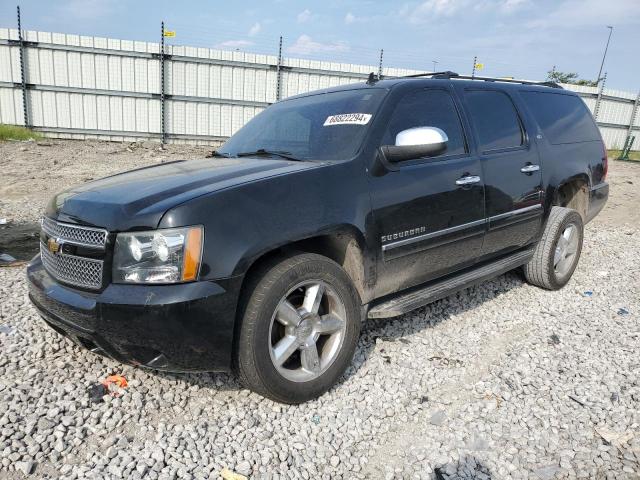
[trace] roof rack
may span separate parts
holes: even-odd
[[[423,73],[407,75],[400,78],[412,78],[427,77],[448,78],[460,76],[456,72],[448,71],[442,71],[438,72]]]
[[[404,76],[403,78],[431,77],[437,79],[450,79],[454,78],[459,79],[475,80],[491,82],[502,82],[523,84],[527,85],[544,86],[563,89],[560,85],[555,82],[547,81],[540,82],[510,78],[501,78],[477,76],[461,75],[455,72],[449,71],[444,71],[442,72],[437,72],[416,74]]]

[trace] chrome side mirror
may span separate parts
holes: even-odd
[[[382,153],[387,161],[394,163],[417,158],[440,155],[446,151],[448,138],[444,131],[436,127],[416,127],[399,132],[396,137],[395,145],[389,145],[381,147]]]

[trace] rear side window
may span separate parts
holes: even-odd
[[[406,129],[417,127],[436,127],[442,129],[448,137],[447,148],[443,155],[466,154],[466,146],[462,126],[453,99],[446,90],[420,90],[406,94],[398,103],[389,121],[387,129],[380,145],[394,145],[397,134]]]
[[[524,91],[520,94],[545,136],[551,144],[558,144],[573,143],[600,140],[600,136],[588,109],[582,100],[577,96],[553,93]]]
[[[523,131],[519,117],[510,98],[503,92],[487,90],[473,90],[465,92],[469,114],[478,134],[481,151],[486,151],[518,147],[524,143]]]

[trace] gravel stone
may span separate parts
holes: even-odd
[[[445,422],[446,418],[446,412],[442,410],[439,410],[432,415],[429,420],[432,425],[441,426]]]
[[[229,374],[168,374],[133,368],[87,352],[46,326],[28,300],[24,266],[0,269],[0,478],[79,478],[186,479],[217,478],[224,467],[259,479],[408,478],[483,479],[632,478],[640,472],[640,370],[637,353],[640,347],[640,205],[638,165],[610,161],[611,198],[606,209],[586,227],[582,259],[570,283],[561,291],[549,292],[525,284],[515,271],[395,319],[366,321],[352,364],[340,383],[318,399],[299,406],[279,405],[243,389]],[[171,145],[161,152],[153,145],[51,140],[52,146],[15,142],[0,143],[0,217],[9,221],[0,227],[0,251],[26,227],[34,228],[48,198],[58,190],[84,180],[173,159],[203,157],[210,147]],[[124,375],[130,384],[120,398],[105,396],[103,402],[91,403],[86,390],[114,372]],[[610,443],[595,432],[611,432]],[[8,253],[20,259],[20,252],[7,249]]]

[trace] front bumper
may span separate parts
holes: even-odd
[[[586,223],[590,222],[604,207],[608,199],[609,193],[609,185],[607,182],[603,182],[590,189],[589,202],[586,218]]]
[[[137,285],[111,284],[98,294],[68,288],[55,281],[45,270],[38,255],[28,266],[27,273],[30,299],[48,325],[85,348],[128,364],[170,371],[225,371],[230,369],[236,308],[242,278],[237,277],[219,282],[196,282],[173,285]]]

